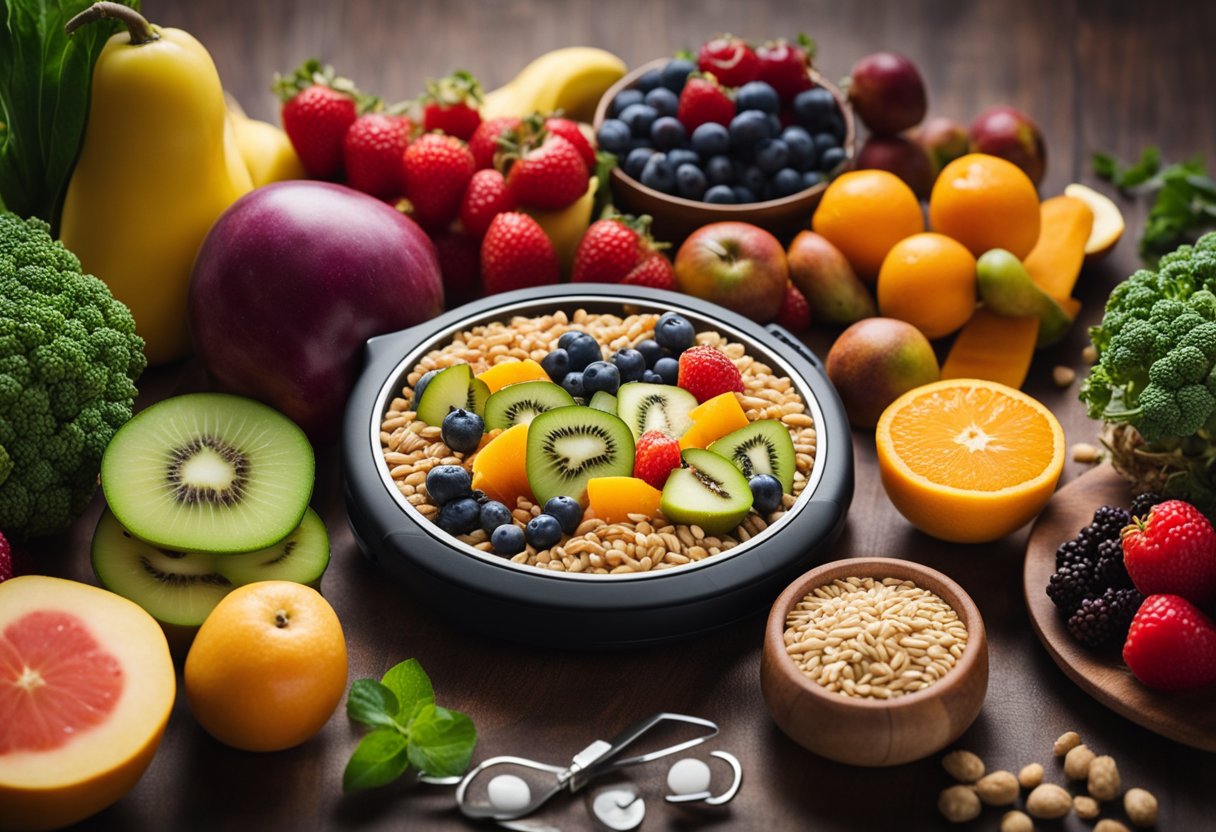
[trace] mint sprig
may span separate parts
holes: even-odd
[[[464,714],[436,706],[432,683],[416,659],[409,659],[391,668],[380,680],[360,679],[352,683],[347,702],[347,714],[353,720],[373,728],[358,744],[343,774],[343,790],[352,791],[379,787],[398,779],[413,765],[420,773],[435,777],[459,776],[468,768],[476,742],[476,731],[471,720]]]

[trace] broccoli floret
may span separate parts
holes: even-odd
[[[135,323],[128,309],[95,277],[82,274],[79,259],[50,236],[48,225],[37,219],[23,220],[8,212],[0,213],[0,530],[20,538],[62,532],[85,508],[95,492],[102,453],[116,429],[131,417],[138,378],[146,366],[142,339],[135,334]]]

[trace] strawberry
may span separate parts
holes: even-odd
[[[684,126],[690,135],[696,127],[712,121],[728,127],[735,114],[735,103],[712,77],[690,75],[679,98],[677,118]]]
[[[776,91],[782,102],[791,102],[798,93],[810,88],[812,84],[809,76],[810,54],[813,50],[813,43],[804,36],[800,36],[798,44],[791,44],[782,39],[771,41],[757,48],[756,53],[759,63],[758,80],[769,83]]]
[[[479,240],[484,236],[491,222],[498,214],[508,211],[513,211],[517,207],[515,197],[507,187],[503,174],[493,168],[476,171],[466,188],[459,212],[459,217],[467,233]]]
[[[677,289],[674,278],[674,272],[671,262],[661,253],[655,252],[632,270],[621,282],[622,284],[642,286],[673,291]]]
[[[571,282],[586,282],[619,283],[644,259],[645,247],[642,236],[634,225],[622,216],[595,221],[584,233],[575,254],[571,275]]]
[[[14,574],[12,552],[9,542],[4,535],[0,532],[0,583],[13,577]]]
[[[809,305],[804,295],[793,283],[789,282],[776,317],[776,323],[795,334],[803,332],[809,328],[810,322],[810,312]]]
[[[444,288],[445,307],[450,309],[476,299],[481,293],[480,254],[480,241],[466,233],[446,232],[432,237],[440,267]]]
[[[1216,599],[1216,534],[1210,521],[1191,504],[1178,500],[1171,500],[1155,505],[1144,519],[1138,518],[1122,531],[1125,566],[1137,589],[1146,596],[1164,593],[1179,595],[1201,606]]]
[[[469,140],[469,147],[474,156],[475,164],[478,170],[494,167],[494,157],[500,150],[499,138],[509,131],[518,130],[522,122],[521,118],[510,116],[500,116],[482,122]]]
[[[487,295],[527,287],[558,283],[559,267],[556,253],[551,242],[535,219],[521,212],[506,212],[495,216],[482,242],[480,257],[483,283]]]
[[[576,122],[569,119],[558,117],[550,117],[544,120],[544,128],[547,132],[561,136],[574,145],[579,152],[589,172],[595,170],[596,164],[596,154],[594,148]]]
[[[284,129],[306,171],[314,178],[337,179],[342,173],[345,135],[356,119],[361,106],[366,110],[374,100],[360,95],[349,80],[335,77],[333,69],[312,59],[304,63],[289,76],[276,74],[274,88],[282,101],[281,117]]]
[[[643,480],[656,489],[662,490],[671,471],[681,467],[681,451],[678,440],[658,430],[651,430],[642,434],[636,444],[633,476]]]
[[[463,141],[455,137],[437,133],[426,133],[409,145],[403,154],[404,194],[411,204],[413,217],[426,229],[432,230],[444,228],[456,218],[466,189],[474,173],[474,161],[471,153]]]
[[[482,89],[476,78],[466,71],[458,71],[442,79],[427,81],[427,91],[421,99],[423,106],[423,129],[427,132],[441,131],[464,141],[469,141],[481,123],[479,109],[482,99]]]
[[[381,113],[368,113],[359,117],[347,130],[343,142],[345,177],[346,185],[381,199],[386,199],[401,194],[403,185],[402,160],[413,125],[408,117]]]
[[[698,52],[698,69],[702,72],[711,73],[726,87],[737,87],[757,79],[760,67],[759,59],[747,43],[740,39],[729,35],[722,35],[703,44]]]
[[[725,392],[744,392],[741,373],[729,357],[714,347],[707,345],[698,345],[685,350],[679,357],[678,386],[693,394],[700,404]]]
[[[1158,594],[1147,597],[1134,617],[1122,653],[1124,661],[1137,679],[1147,686],[1158,690],[1175,691],[1205,687],[1216,683],[1216,623],[1185,598],[1170,594]]]
[[[588,170],[577,148],[567,140],[558,135],[544,133],[537,147],[528,148],[529,142],[523,145],[517,158],[510,159],[507,174],[507,184],[521,205],[539,209],[559,209],[570,205],[586,192],[589,178]]]

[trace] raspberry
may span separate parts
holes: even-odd
[[[639,438],[636,445],[633,475],[657,489],[662,489],[671,471],[681,467],[681,453],[678,441],[660,431],[648,431]]]
[[[723,353],[712,346],[702,345],[689,348],[682,353],[679,358],[678,386],[693,394],[700,404],[725,392],[744,392],[741,374],[733,362]]]
[[[1073,638],[1089,647],[1097,647],[1108,644],[1121,643],[1126,639],[1131,622],[1144,599],[1135,588],[1107,588],[1101,596],[1083,599],[1075,613],[1068,618],[1066,627]]]

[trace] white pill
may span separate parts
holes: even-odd
[[[501,774],[491,779],[487,787],[488,798],[492,807],[501,812],[517,812],[526,808],[531,803],[531,796],[529,784],[517,775]]]
[[[697,758],[685,758],[676,762],[669,771],[667,779],[668,786],[672,793],[679,795],[693,794],[703,792],[708,790],[711,778],[710,770],[707,764]]]

